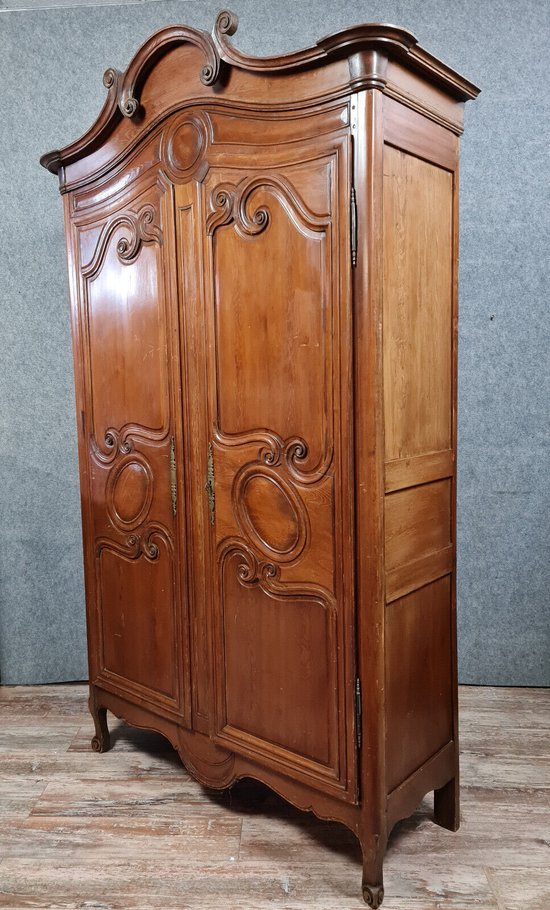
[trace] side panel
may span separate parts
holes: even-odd
[[[79,420],[81,475],[90,653],[90,681],[133,700],[153,706],[157,711],[189,719],[186,618],[182,605],[183,590],[178,553],[180,545],[174,493],[181,486],[176,462],[182,449],[178,418],[179,378],[172,365],[179,360],[176,313],[170,282],[173,230],[171,191],[154,171],[142,177],[112,199],[104,188],[101,204],[89,199],[86,208],[75,215],[67,205],[70,256],[74,258],[73,318]]]
[[[456,737],[455,599],[454,594],[455,498],[456,294],[455,286],[457,137],[442,127],[386,98],[384,102],[385,128],[383,197],[384,300],[383,311],[385,470],[386,645],[387,792],[394,790]]]

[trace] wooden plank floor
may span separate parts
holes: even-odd
[[[156,734],[133,730],[110,717],[113,751],[100,756],[89,749],[92,726],[86,707],[86,687],[78,685],[0,688],[0,907],[117,910],[261,910],[267,908],[342,910],[365,907],[360,896],[361,866],[359,849],[352,834],[339,825],[320,822],[292,807],[257,783],[242,782],[223,794],[208,793],[189,778],[169,744]],[[432,824],[427,799],[412,818],[398,825],[392,834],[385,864],[386,910],[517,910],[550,910],[550,690],[467,688],[461,689],[462,781],[462,827],[455,835]]]

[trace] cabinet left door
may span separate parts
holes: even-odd
[[[180,360],[173,266],[173,207],[171,187],[155,172],[110,195],[102,188],[96,196],[66,197],[66,227],[70,274],[86,580],[90,681],[131,701],[189,725],[188,629],[184,561],[184,525],[180,515],[183,493]]]

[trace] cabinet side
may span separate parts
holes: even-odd
[[[385,634],[386,770],[389,828],[401,817],[407,816],[424,793],[458,781],[455,559],[455,496],[456,412],[458,137],[449,129],[389,98],[384,96],[383,203],[383,354],[384,420]]]

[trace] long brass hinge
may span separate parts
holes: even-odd
[[[211,525],[214,525],[215,517],[215,488],[214,465],[213,450],[212,443],[208,443],[207,466],[207,479],[205,485],[205,487],[208,497],[210,520]]]
[[[351,262],[353,268],[357,265],[357,205],[355,188],[352,185],[350,195],[350,234],[351,256]]]
[[[355,720],[356,738],[357,748],[360,749],[362,744],[362,707],[361,686],[360,679],[356,677],[355,690]]]
[[[177,476],[175,450],[175,441],[174,437],[171,437],[170,442],[170,490],[172,506],[172,512],[175,517],[177,513]]]

